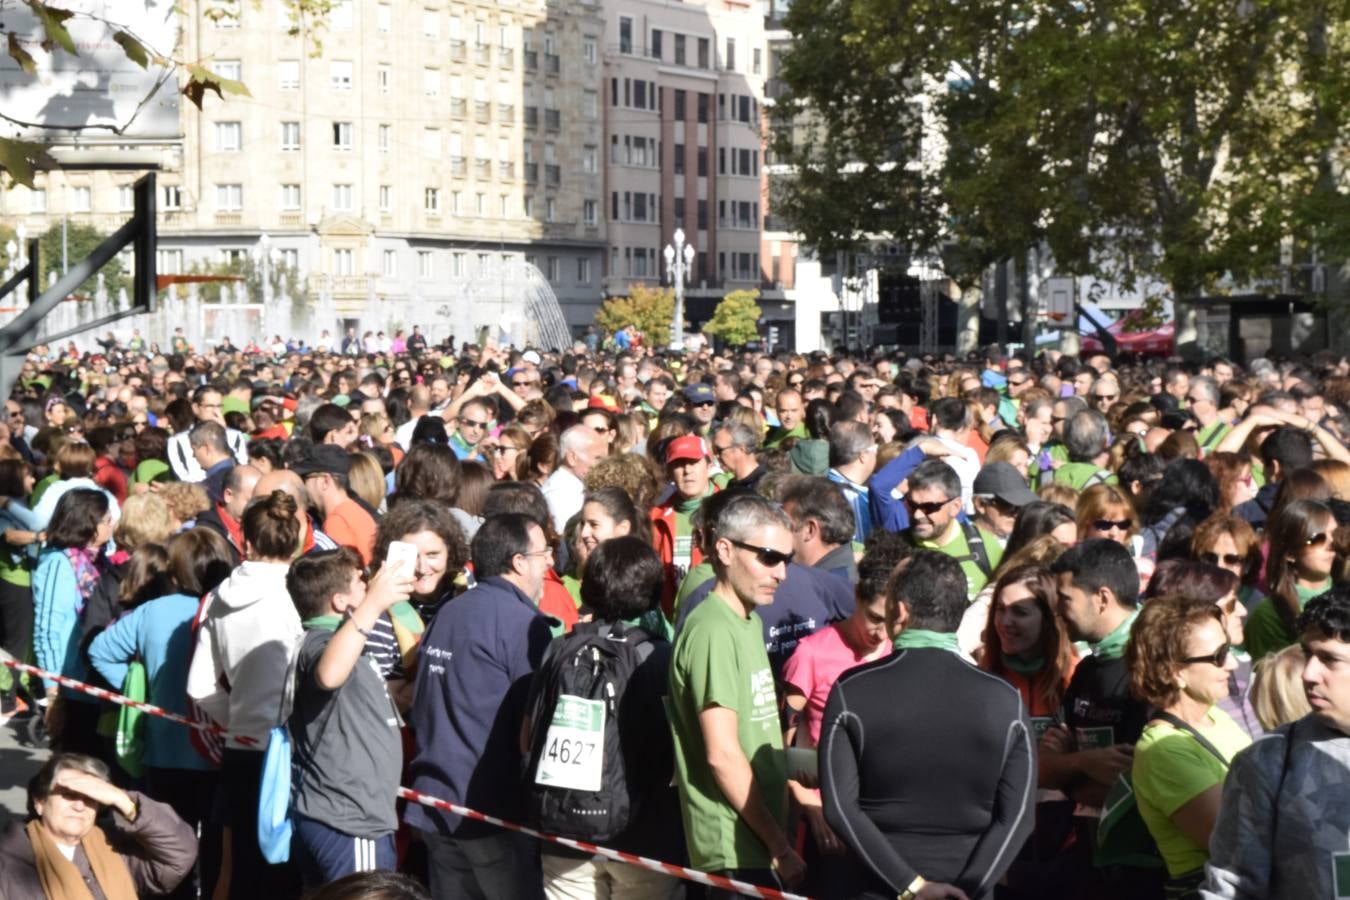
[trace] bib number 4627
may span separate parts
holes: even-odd
[[[535,782],[542,786],[597,792],[601,788],[603,768],[605,704],[598,700],[590,700],[569,695],[559,695],[535,775]]]

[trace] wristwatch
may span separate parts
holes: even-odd
[[[897,900],[913,900],[926,883],[925,879],[920,876],[916,876],[909,886],[902,892],[898,896]]]

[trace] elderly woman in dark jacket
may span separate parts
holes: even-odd
[[[0,836],[0,896],[8,900],[136,900],[139,894],[167,894],[185,878],[195,862],[197,849],[194,833],[169,807],[134,792],[126,792],[110,784],[108,766],[93,757],[77,754],[55,754],[28,784],[29,821],[25,824],[11,823]],[[110,817],[103,827],[95,824],[95,816],[105,807],[111,808]]]

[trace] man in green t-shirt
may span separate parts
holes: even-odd
[[[1095,410],[1088,409],[1075,413],[1065,424],[1063,438],[1070,460],[1055,470],[1053,478],[1055,483],[1064,484],[1080,492],[1098,483],[1117,484],[1116,476],[1104,466],[1108,463],[1109,427],[1104,416]]]
[[[957,560],[966,576],[969,600],[973,600],[983,588],[1002,559],[1002,545],[993,533],[957,519],[962,506],[960,479],[956,472],[941,459],[930,459],[920,464],[907,478],[908,490],[904,499],[910,516],[911,526],[905,533],[913,545],[945,554]]]
[[[771,604],[794,551],[790,522],[780,508],[760,496],[747,493],[730,498],[716,520],[713,562],[716,584],[708,598],[690,613],[676,641],[671,666],[669,704],[676,754],[676,772],[689,855],[693,867],[770,887],[793,886],[805,875],[805,865],[786,835],[786,769],[775,687],[757,607]]]

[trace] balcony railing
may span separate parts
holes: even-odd
[[[490,64],[491,56],[491,49],[490,45],[482,44],[480,45],[475,45],[475,62],[480,65],[486,65]]]
[[[560,184],[560,175],[561,169],[559,165],[549,164],[545,165],[546,182],[550,185],[556,185]]]
[[[301,213],[292,212],[294,213],[281,213],[279,217],[279,225],[282,227],[301,227],[303,224],[303,217]]]
[[[532,184],[538,182],[538,164],[531,162],[523,165],[525,181]]]
[[[525,50],[523,53],[523,61],[525,69],[534,71],[538,69],[538,52],[534,50]]]
[[[491,175],[491,160],[483,159],[475,159],[475,174],[477,178],[488,179]]]
[[[534,106],[526,106],[523,108],[524,118],[524,123],[526,127],[533,128],[537,127],[539,119],[538,112],[538,107]]]
[[[514,104],[508,103],[498,102],[498,120],[504,123],[509,123],[513,120],[514,112]]]
[[[511,69],[514,65],[514,50],[511,48],[499,48],[498,53],[498,64],[503,68]]]
[[[221,225],[238,225],[242,224],[242,214],[238,212],[219,212],[215,214],[215,223]]]
[[[452,156],[450,159],[451,175],[458,177],[462,177],[466,174],[467,168],[467,161],[465,157],[461,156]]]
[[[466,45],[465,41],[457,39],[450,39],[449,46],[450,58],[455,61],[464,61],[466,54]]]
[[[545,68],[546,74],[553,75],[558,75],[560,72],[560,57],[555,54],[545,54]]]
[[[498,173],[500,179],[507,180],[514,179],[514,162],[499,162],[498,167]]]
[[[545,124],[547,129],[555,131],[560,129],[560,110],[549,109],[545,111]]]
[[[475,120],[481,124],[487,124],[490,120],[490,103],[485,101],[475,101]]]
[[[450,101],[450,112],[452,117],[459,118],[465,117],[466,113],[467,102],[465,98],[461,97],[452,97]]]

